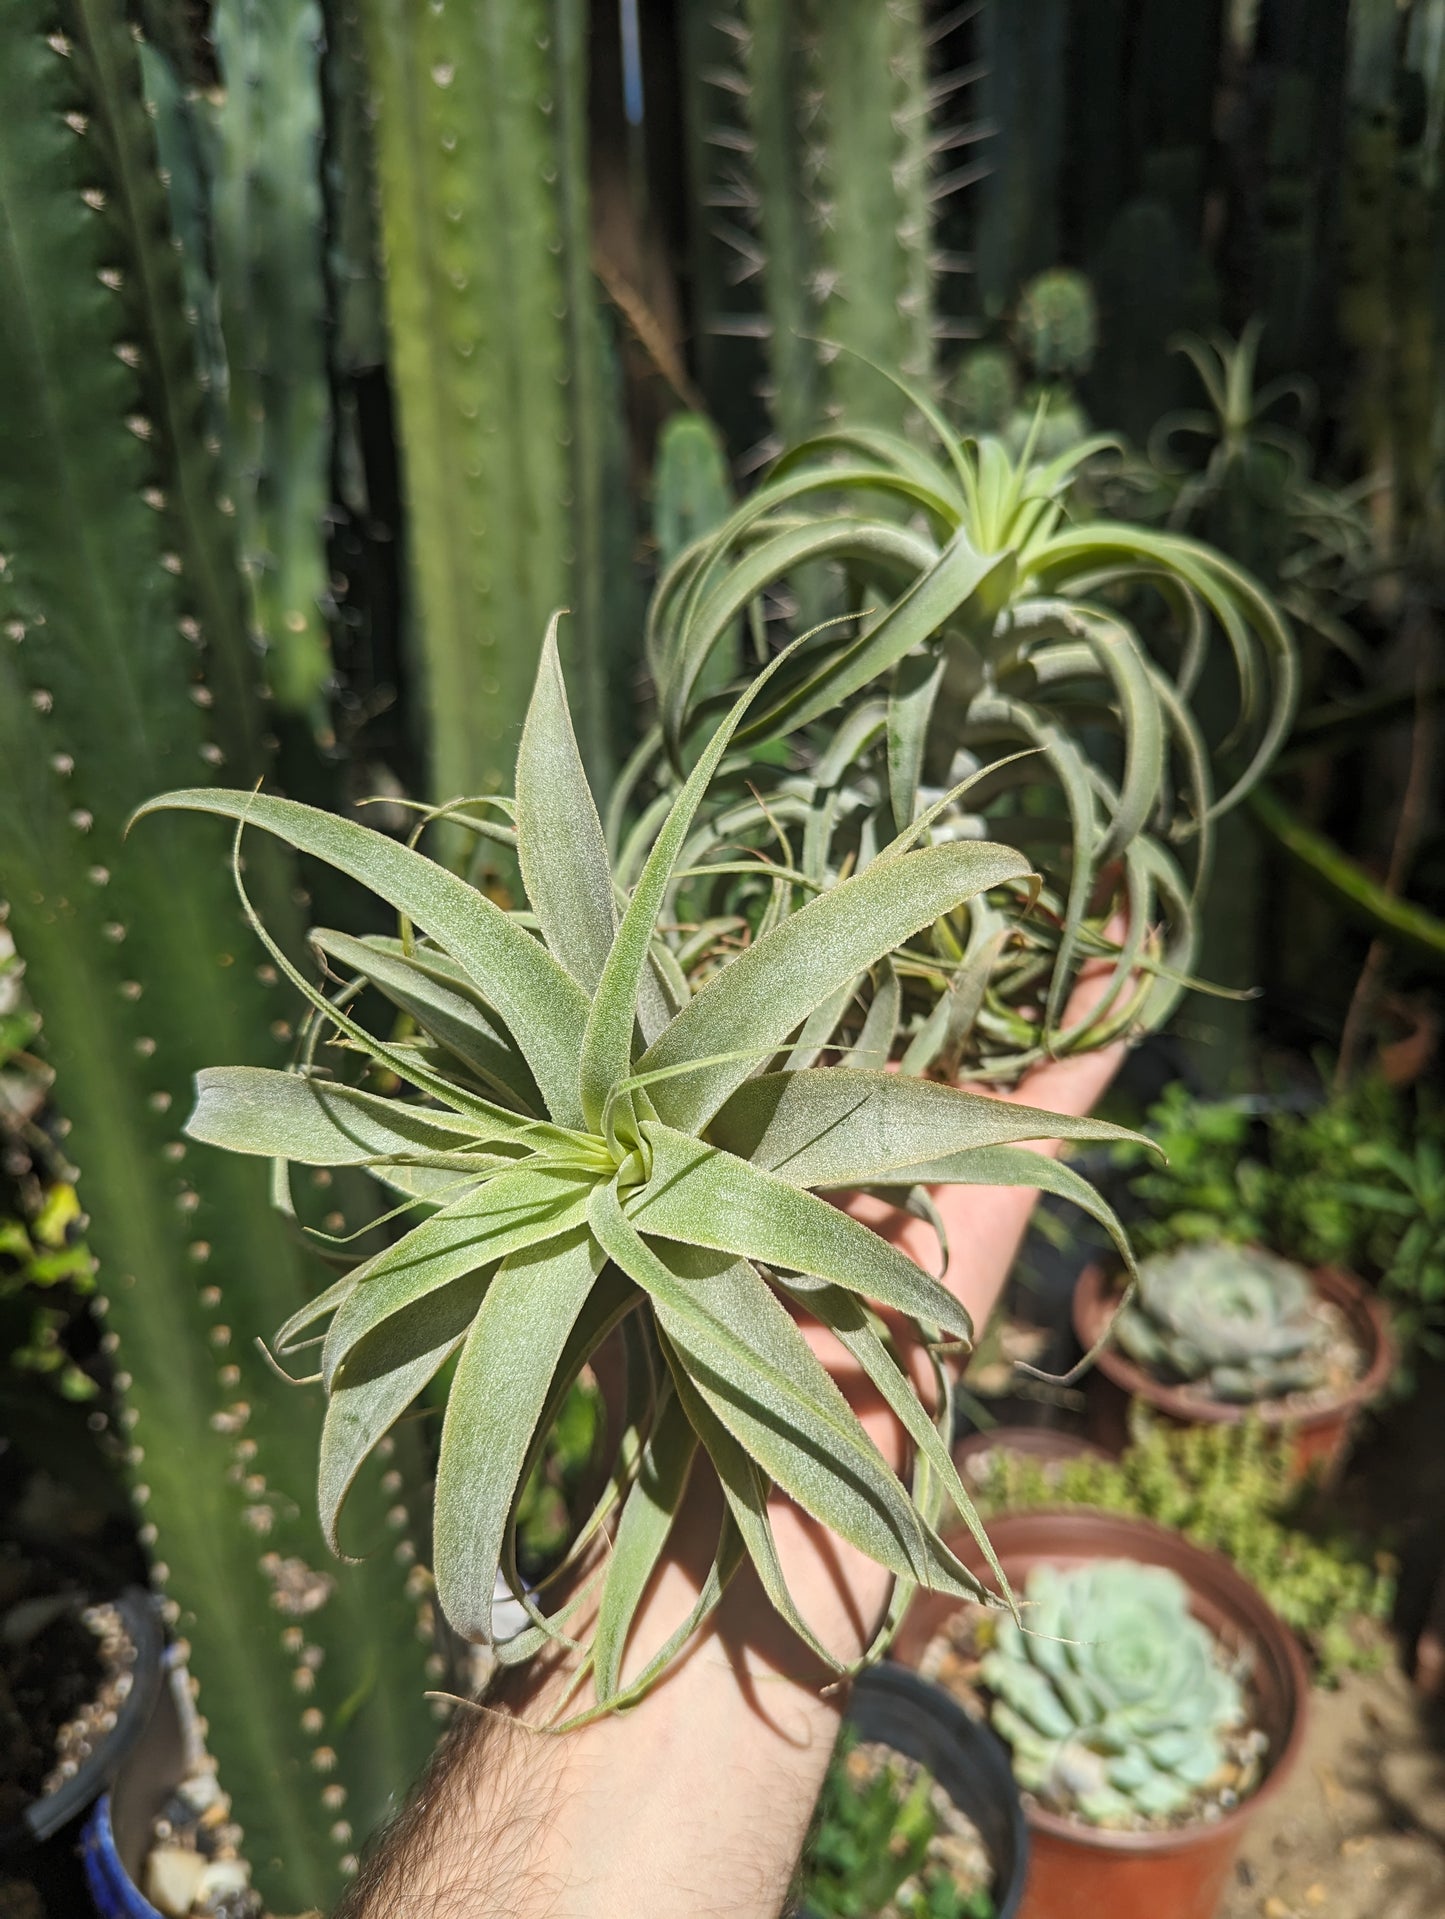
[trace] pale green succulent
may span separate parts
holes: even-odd
[[[1111,1827],[1139,1826],[1186,1811],[1210,1785],[1227,1777],[1226,1735],[1245,1724],[1246,1705],[1239,1678],[1222,1664],[1215,1640],[1190,1613],[1188,1588],[1171,1570],[1124,1561],[1097,1561],[1066,1570],[1040,1565],[1028,1577],[1024,1628],[1005,1618],[981,1664],[981,1677],[993,1695],[991,1722],[1011,1748],[1015,1777],[1052,1809],[1073,1813],[1092,1824]]]
[[[1141,1262],[1137,1290],[1118,1318],[1118,1341],[1127,1353],[1154,1373],[1166,1379],[1202,1383],[1214,1398],[1230,1402],[1261,1401],[1315,1388],[1325,1381],[1330,1351],[1329,1329],[1319,1316],[1314,1286],[1305,1268],[1262,1249],[1222,1241],[1184,1246]]]
[[[978,1526],[944,1439],[893,1355],[875,1305],[917,1322],[931,1345],[969,1340],[969,1316],[936,1279],[811,1190],[927,1181],[1036,1184],[1043,1161],[1014,1144],[1035,1136],[1117,1137],[1120,1131],[881,1072],[790,1069],[792,1040],[822,1003],[942,913],[1027,874],[1020,854],[981,841],[919,848],[903,834],[861,872],[780,921],[694,991],[656,935],[671,879],[706,787],[765,675],[733,706],[674,799],[630,888],[617,885],[579,757],[557,654],[553,622],[518,754],[516,798],[487,830],[514,845],[531,911],[513,915],[419,852],[364,827],[277,797],[206,789],[178,791],[150,804],[220,814],[271,833],[367,885],[401,917],[401,939],[312,936],[349,982],[328,1000],[294,968],[253,918],[270,951],[321,1016],[294,1074],[222,1067],[201,1074],[191,1137],[235,1150],[316,1166],[364,1164],[424,1216],[393,1245],[339,1280],[280,1329],[279,1351],[294,1354],[328,1320],[319,1369],[329,1397],[320,1462],[320,1512],[330,1542],[359,1463],[454,1354],[435,1492],[435,1571],[443,1611],[464,1636],[488,1640],[499,1573],[535,1622],[501,1652],[520,1660],[564,1634],[590,1590],[599,1606],[586,1657],[601,1707],[636,1698],[694,1631],[747,1558],[780,1614],[826,1658],[782,1579],[766,1505],[775,1486],[897,1576],[900,1595],[917,1585],[974,1597],[980,1588],[936,1530],[945,1503]],[[611,1547],[550,1616],[516,1573],[516,1503],[565,1395],[604,1340],[622,1330],[629,1385],[608,1488],[577,1543],[579,1556],[613,1508],[620,1508]],[[709,1456],[726,1496],[713,1566],[689,1621],[640,1671],[622,1669],[632,1621],[700,1456]],[[790,1315],[792,1301],[832,1328],[908,1431],[918,1460],[911,1493],[888,1467]],[[315,1044],[326,1031],[402,1081],[413,1097],[384,1099],[327,1077]],[[364,982],[411,1017],[419,1037],[386,1043],[348,1010]]]

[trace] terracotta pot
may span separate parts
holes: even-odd
[[[1120,1832],[1096,1829],[1026,1803],[1031,1839],[1030,1868],[1018,1919],[1213,1919],[1246,1829],[1258,1808],[1277,1792],[1299,1756],[1305,1730],[1309,1681],[1299,1644],[1262,1598],[1225,1560],[1148,1521],[1077,1508],[1006,1516],[990,1523],[990,1538],[1010,1583],[1019,1589],[1037,1564],[1073,1567],[1097,1559],[1123,1559],[1167,1567],[1183,1579],[1190,1590],[1192,1613],[1228,1647],[1252,1650],[1251,1692],[1254,1717],[1269,1739],[1263,1782],[1255,1793],[1216,1821],[1176,1831]],[[926,1592],[915,1599],[892,1650],[894,1659],[914,1665],[958,1601]],[[982,1575],[985,1562],[970,1538],[950,1541],[965,1564]]]
[[[1315,1471],[1327,1482],[1338,1476],[1363,1410],[1382,1392],[1396,1360],[1386,1313],[1377,1295],[1354,1276],[1340,1269],[1319,1268],[1312,1275],[1318,1292],[1341,1310],[1367,1361],[1363,1375],[1333,1403],[1300,1416],[1278,1401],[1247,1406],[1208,1400],[1184,1389],[1159,1382],[1111,1343],[1099,1353],[1089,1384],[1088,1430],[1097,1443],[1118,1448],[1127,1442],[1129,1400],[1138,1399],[1158,1415],[1180,1425],[1237,1424],[1251,1415],[1291,1431],[1296,1471]],[[1115,1279],[1096,1263],[1083,1272],[1075,1289],[1073,1313],[1076,1336],[1087,1351],[1105,1331],[1115,1301]]]
[[[1045,1467],[1085,1458],[1107,1461],[1114,1457],[1100,1444],[1065,1430],[1039,1426],[1000,1426],[989,1430],[972,1432],[954,1448],[954,1461],[962,1477],[967,1481],[973,1462],[994,1451],[1006,1450]]]

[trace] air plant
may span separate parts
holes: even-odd
[[[1201,1383],[1214,1398],[1231,1402],[1256,1402],[1318,1387],[1327,1377],[1331,1345],[1329,1329],[1316,1310],[1316,1294],[1307,1270],[1264,1249],[1221,1242],[1185,1246],[1142,1261],[1136,1293],[1118,1316],[1118,1341],[1127,1353],[1162,1378]]]
[[[363,1460],[454,1354],[435,1489],[435,1570],[442,1609],[463,1635],[488,1640],[499,1573],[533,1623],[498,1652],[515,1662],[568,1635],[589,1592],[597,1605],[578,1678],[590,1672],[599,1710],[637,1699],[702,1622],[746,1558],[791,1628],[836,1668],[793,1602],[780,1567],[766,1503],[774,1486],[896,1575],[901,1596],[917,1585],[977,1598],[979,1584],[943,1543],[937,1526],[945,1504],[979,1527],[947,1449],[947,1392],[929,1412],[902,1370],[875,1308],[904,1315],[934,1355],[971,1337],[968,1314],[934,1278],[817,1193],[879,1183],[1036,1183],[1041,1160],[1015,1146],[1032,1137],[1118,1138],[1121,1131],[882,1072],[794,1065],[797,1032],[843,986],[960,903],[1026,879],[1022,855],[983,841],[917,846],[908,827],[870,865],[779,921],[693,991],[658,934],[660,912],[707,786],[751,708],[797,655],[787,651],[736,700],[677,793],[631,886],[618,887],[575,741],[552,622],[520,746],[515,798],[480,825],[515,848],[529,907],[512,915],[413,847],[283,798],[205,788],[173,792],[147,805],[213,813],[275,835],[366,885],[402,918],[400,939],[312,935],[346,985],[329,995],[307,980],[250,914],[273,960],[312,1003],[314,1030],[294,1073],[222,1066],[200,1074],[190,1136],[231,1150],[314,1166],[366,1165],[421,1217],[392,1246],[336,1281],[278,1331],[278,1355],[295,1355],[326,1324],[319,1369],[328,1397],[319,1473],[322,1526],[334,1546],[345,1496]],[[614,1330],[626,1348],[628,1388],[608,1486],[565,1563],[582,1581],[548,1613],[548,1591],[527,1592],[516,1565],[516,1503],[571,1386]],[[712,1567],[688,1621],[624,1678],[632,1621],[698,1463],[705,1455],[722,1483],[724,1506]],[[918,1458],[911,1491],[890,1470],[799,1330],[789,1305],[832,1328],[903,1423]],[[317,1058],[323,1032],[401,1082],[411,1096],[388,1098],[329,1076]],[[374,987],[414,1022],[415,1040],[378,1038],[351,1010],[360,987]],[[586,1549],[615,1512],[611,1551],[589,1560]]]
[[[1011,1747],[1015,1777],[1048,1804],[1104,1828],[1138,1826],[1184,1812],[1214,1780],[1229,1777],[1228,1735],[1246,1720],[1240,1680],[1222,1664],[1210,1632],[1190,1614],[1188,1588],[1167,1568],[1104,1560],[1068,1570],[1040,1565],[1027,1578],[1029,1630],[1005,1619],[981,1664],[981,1676],[993,1694],[992,1724]]]
[[[970,803],[1025,850],[1041,876],[1043,919],[1053,930],[1049,954],[1008,988],[1029,1036],[981,1049],[999,1072],[1115,1037],[1118,1017],[1142,969],[1151,991],[1129,1009],[1135,1029],[1157,1026],[1174,1006],[1195,952],[1197,905],[1209,873],[1212,821],[1250,790],[1290,726],[1297,672],[1291,635],[1273,600],[1252,578],[1214,549],[1176,533],[1070,517],[1070,490],[1082,466],[1108,443],[1092,439],[1040,464],[1026,445],[1017,461],[996,438],[961,436],[912,388],[909,394],[932,427],[941,458],[887,432],[859,427],[820,434],[788,454],[722,528],[683,555],[660,582],[648,623],[648,654],[658,691],[659,727],[630,763],[617,795],[617,816],[642,778],[668,764],[680,778],[706,707],[699,676],[740,613],[761,637],[799,574],[833,569],[846,615],[796,648],[737,733],[740,747],[794,737],[796,761],[817,786],[828,743],[795,745],[827,715],[837,737],[854,728],[861,770],[878,786],[877,812],[894,833],[914,824],[931,788],[948,787],[966,763],[983,773]],[[1237,722],[1218,750],[1234,759],[1227,790],[1216,794],[1209,746],[1189,703],[1216,627],[1232,653],[1239,688]],[[1114,980],[1099,1009],[1079,1026],[1064,1026],[1063,1007],[1082,960],[1106,948],[1115,954]],[[1008,915],[998,955],[1015,961],[1017,917]],[[1110,948],[1104,930],[1122,913],[1129,932]],[[984,924],[970,915],[965,948]]]

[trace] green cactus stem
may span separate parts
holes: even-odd
[[[385,1548],[368,1566],[339,1568],[325,1557],[308,1482],[321,1411],[309,1389],[279,1394],[252,1337],[318,1286],[317,1274],[246,1169],[181,1138],[194,1070],[212,1046],[257,1062],[284,1055],[280,1004],[249,956],[237,910],[204,850],[166,826],[125,843],[127,813],[169,779],[258,774],[254,687],[227,524],[214,505],[180,285],[134,40],[122,14],[93,0],[0,5],[0,302],[9,319],[9,364],[0,422],[0,888],[38,1012],[98,1264],[98,1305],[119,1391],[138,1512],[170,1618],[186,1636],[202,1714],[262,1892],[276,1911],[331,1903],[346,1862],[425,1753],[431,1731],[415,1606],[407,1595],[409,1545],[396,1481],[372,1480],[357,1543]]]
[[[603,782],[610,760],[606,594],[601,574],[611,523],[607,516],[608,370],[588,261],[583,133],[585,16],[580,0],[483,0],[467,8],[414,7],[399,0],[363,0],[360,7],[375,119],[387,310],[399,411],[416,615],[431,737],[433,790],[443,797],[498,790],[508,784],[543,629],[559,596],[574,609],[562,635],[588,769]]]
[[[268,655],[268,679],[282,708],[320,716],[331,663],[323,607],[328,597],[324,523],[329,499],[330,399],[327,375],[321,160],[321,12],[316,0],[217,0],[212,29],[225,91],[214,112],[214,240],[228,383],[226,458],[228,486],[235,504],[253,633]]]

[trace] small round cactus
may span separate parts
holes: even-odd
[[[1093,292],[1085,276],[1067,269],[1054,269],[1036,276],[1022,291],[1015,317],[1014,332],[1019,351],[1042,380],[1077,376],[1088,370],[1097,345],[1097,316]]]
[[[1107,1827],[1140,1827],[1186,1812],[1213,1786],[1232,1782],[1228,1735],[1246,1723],[1244,1691],[1207,1629],[1190,1615],[1188,1589],[1174,1572],[1128,1561],[1097,1561],[1067,1571],[1041,1565],[1027,1578],[1026,1628],[1004,1619],[981,1663],[981,1677],[993,1696],[991,1722],[1010,1747],[1016,1779],[1052,1808]]]
[[[1004,442],[1016,457],[1021,457],[1026,447],[1031,449],[1031,457],[1037,463],[1047,463],[1084,441],[1090,433],[1090,424],[1068,384],[1060,383],[1050,386],[1033,386],[1026,390],[1003,431]]]
[[[1316,1294],[1307,1269],[1260,1249],[1216,1241],[1183,1247],[1142,1261],[1137,1295],[1119,1316],[1118,1339],[1125,1352],[1159,1377],[1203,1384],[1214,1398],[1233,1403],[1250,1403],[1315,1389],[1326,1382],[1331,1348],[1331,1331],[1316,1309]]]
[[[1003,347],[979,345],[962,356],[955,373],[953,386],[956,409],[964,426],[971,431],[997,433],[1005,427],[1014,412],[1018,399],[1019,381],[1012,357]]]

